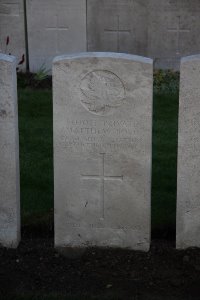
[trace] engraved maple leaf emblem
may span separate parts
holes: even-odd
[[[125,96],[124,87],[122,82],[117,75],[108,71],[103,71],[99,70],[88,73],[82,81],[81,90],[84,96],[82,102],[86,106],[88,110],[97,114],[104,114],[112,108],[120,106]]]

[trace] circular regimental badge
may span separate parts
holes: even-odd
[[[94,70],[86,75],[82,80],[81,85],[82,96],[81,101],[84,107],[92,113],[99,115],[106,115],[112,113],[115,109],[123,104],[125,99],[125,89],[123,84],[120,78],[115,74],[109,71],[105,70]]]

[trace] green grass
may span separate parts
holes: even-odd
[[[22,225],[36,225],[40,223],[44,225],[52,221],[53,201],[53,155],[52,108],[52,96],[51,91],[41,91],[25,89],[19,89],[19,121],[20,143],[21,192]]]
[[[53,149],[52,126],[52,95],[51,91],[24,89],[19,89],[19,119],[20,141],[21,182],[22,226],[52,226],[53,222]],[[176,162],[177,138],[178,94],[160,94],[156,93],[154,96],[154,114],[153,137],[153,154],[152,187],[152,226],[153,230],[175,230],[176,196]]]
[[[177,141],[178,119],[178,93],[174,94],[154,94],[153,141],[153,150],[152,173],[152,229],[156,231],[175,231],[176,217],[176,180],[177,158]]]

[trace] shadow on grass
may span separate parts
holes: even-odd
[[[165,238],[175,239],[176,219],[176,185],[177,163],[177,142],[178,120],[178,93],[168,94],[161,93],[163,94],[156,93],[154,96],[153,137],[152,184],[152,236],[158,238],[158,237]]]
[[[20,152],[21,202],[22,218],[23,232],[29,231],[34,233],[37,230],[39,234],[53,231],[52,230],[53,224],[53,131],[52,108],[52,94],[50,90],[41,90],[19,89],[19,121],[20,143]]]

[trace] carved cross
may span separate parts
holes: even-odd
[[[117,28],[115,29],[104,29],[104,32],[109,33],[113,33],[117,35],[117,52],[120,52],[120,35],[123,34],[130,34],[131,32],[130,30],[126,29],[121,29],[120,24],[120,17],[121,16],[117,15]]]
[[[85,180],[99,180],[101,185],[101,194],[102,212],[102,219],[104,219],[105,215],[105,181],[112,180],[112,181],[115,180],[122,181],[123,179],[123,175],[119,176],[106,176],[105,173],[105,153],[100,153],[101,157],[101,167],[100,174],[96,175],[81,175],[82,179]]]
[[[48,27],[45,29],[49,31],[54,31],[56,35],[56,54],[59,54],[59,32],[68,31],[69,29],[69,27],[61,26],[59,26],[59,20],[58,15],[55,15],[56,22],[55,25],[56,26]]]
[[[182,28],[181,25],[181,16],[177,16],[177,27],[175,28],[168,28],[168,32],[176,33],[177,37],[177,47],[176,54],[179,55],[180,53],[180,45],[181,33],[187,33],[191,31],[191,29],[186,28]]]

